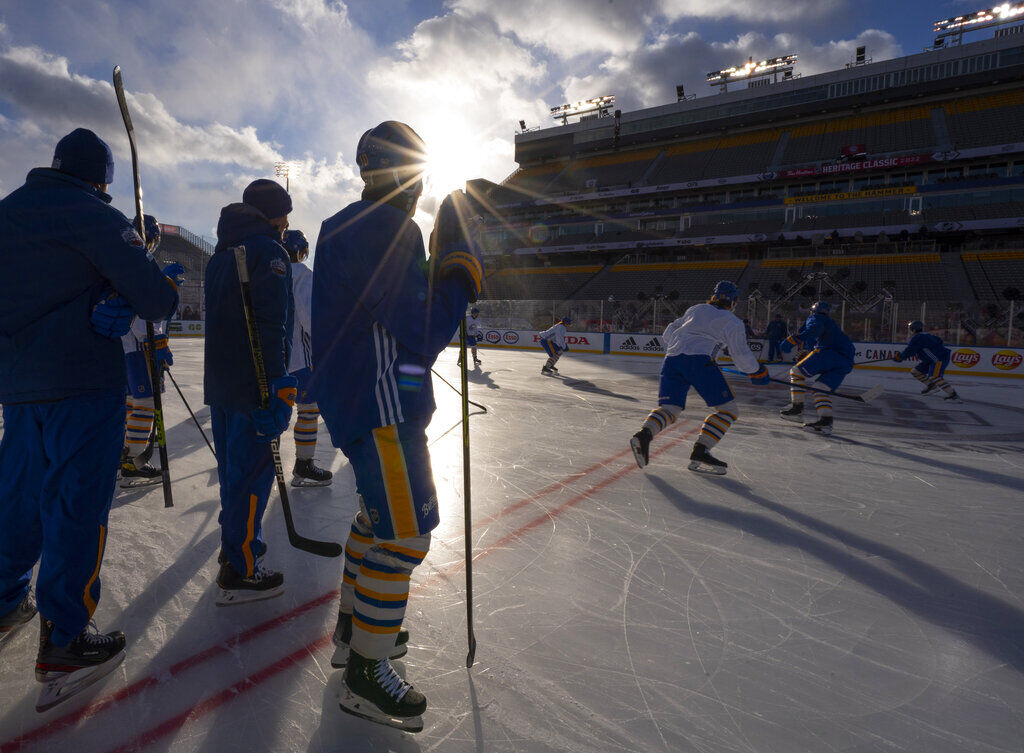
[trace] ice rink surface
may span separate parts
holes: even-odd
[[[285,572],[287,593],[279,599],[223,609],[214,606],[219,504],[214,460],[170,384],[165,397],[175,508],[164,510],[160,487],[118,492],[111,515],[96,623],[128,634],[129,656],[107,680],[44,715],[35,713],[35,629],[24,629],[5,648],[0,665],[0,751],[348,752],[677,751],[767,753],[905,751],[916,753],[1024,751],[1024,383],[950,377],[967,403],[955,406],[918,394],[920,385],[906,374],[857,373],[847,380],[850,391],[883,380],[887,392],[871,406],[836,399],[836,435],[812,436],[776,415],[788,401],[785,387],[756,388],[736,377],[740,418],[715,453],[731,465],[725,478],[688,472],[689,449],[706,410],[695,395],[679,423],[655,439],[651,466],[637,470],[627,443],[656,401],[659,358],[565,356],[558,379],[540,376],[540,353],[481,350],[484,366],[470,373],[472,399],[488,407],[471,417],[476,665],[467,672],[461,445],[458,396],[435,378],[439,408],[429,433],[443,519],[430,554],[416,573],[407,621],[413,649],[395,666],[429,698],[423,733],[410,735],[343,714],[336,704],[342,675],[329,665],[341,561],[316,558],[288,547],[276,490],[265,518],[269,565]],[[306,536],[343,541],[356,506],[352,473],[321,427],[317,461],[336,472],[333,487],[290,490],[298,529]],[[176,341],[174,375],[209,431],[208,411],[202,407],[202,341]],[[437,372],[457,386],[456,353],[451,349],[438,360]],[[295,448],[289,433],[282,442],[288,479]]]

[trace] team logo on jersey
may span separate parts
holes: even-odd
[[[436,495],[432,495],[421,507],[421,511],[422,517],[426,518],[429,514],[437,505],[437,499]]]
[[[508,331],[504,333],[503,338],[504,342],[511,345],[516,345],[519,341],[519,336],[517,332],[513,331]]]
[[[963,348],[965,349],[959,349],[951,356],[951,362],[956,365],[965,368],[971,368],[979,362],[981,357],[979,353],[971,349]]]
[[[272,273],[280,277],[286,276],[287,270],[287,265],[283,260],[277,259],[272,259],[270,263],[270,269]]]
[[[484,338],[488,342],[492,344],[498,344],[501,340],[501,335],[498,331],[492,330],[485,334]]]
[[[993,366],[1001,370],[1007,371],[1014,369],[1024,361],[1024,356],[1017,352],[1008,350],[1001,350],[992,355],[991,361]]]
[[[134,228],[129,227],[124,229],[121,234],[124,241],[133,247],[144,248],[145,244],[140,236]]]

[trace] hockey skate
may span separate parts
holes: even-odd
[[[806,431],[822,434],[827,436],[832,434],[833,426],[833,417],[829,416],[819,418],[816,422],[810,423],[804,423],[802,428]]]
[[[937,385],[933,382],[927,385],[920,393],[922,395],[926,395],[937,389]]]
[[[147,461],[137,465],[139,458],[132,458],[123,454],[120,471],[120,480],[119,487],[124,488],[131,488],[156,484],[162,481],[162,472],[154,467]]]
[[[297,487],[319,487],[331,485],[333,475],[330,471],[317,467],[314,463],[312,459],[296,459],[293,469],[293,477],[290,485]]]
[[[706,446],[698,442],[694,444],[690,457],[689,470],[714,475],[725,475],[727,471],[727,463],[712,456],[710,452]]]
[[[960,396],[954,391],[953,393],[944,397],[944,401],[959,404],[963,404],[964,402]]]
[[[649,429],[645,427],[635,434],[633,436],[630,441],[630,446],[634,455],[638,468],[643,469],[649,462],[649,449],[650,443],[653,437]]]
[[[217,606],[228,606],[269,599],[279,596],[284,592],[284,577],[282,573],[270,570],[264,567],[258,558],[252,576],[246,577],[240,573],[227,561],[222,564],[217,579],[217,584],[221,589],[216,601]]]
[[[333,642],[335,650],[331,660],[331,666],[337,669],[344,668],[348,662],[352,632],[352,615],[339,612],[338,621],[333,636]],[[409,632],[404,629],[400,629],[396,637],[394,650],[389,654],[388,659],[397,659],[407,654],[408,648]]]
[[[427,706],[425,697],[397,674],[387,659],[368,659],[353,651],[349,657],[344,679],[344,684],[339,703],[341,709],[347,713],[381,724],[409,732],[419,732],[424,728],[421,716]]]
[[[478,358],[474,357],[474,365],[476,366],[480,366],[482,363],[482,361]]]
[[[797,421],[801,421],[804,407],[803,403],[794,403],[780,411],[780,415],[787,420]]]
[[[31,592],[29,592],[19,604],[6,614],[0,617],[0,650],[26,624],[38,613]]]
[[[44,684],[37,699],[36,710],[42,712],[71,698],[112,672],[123,660],[126,654],[126,642],[124,634],[120,631],[102,634],[91,624],[65,647],[57,647],[50,641],[54,624],[41,617],[40,639],[35,671],[36,679]]]

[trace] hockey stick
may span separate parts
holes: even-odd
[[[462,397],[462,393],[453,385],[432,368],[431,371],[434,375],[451,388]],[[467,400],[468,404],[478,408],[487,414],[488,410],[485,406],[470,400]]]
[[[877,363],[882,362],[894,360],[891,358],[879,358],[881,359],[876,359],[864,361],[856,362],[855,361],[854,366]]]
[[[170,379],[190,415],[198,430],[199,430],[216,460],[216,453],[206,434],[173,376],[168,368],[164,370]]]
[[[809,386],[797,387],[801,390],[825,394],[832,396],[843,398],[865,403],[869,403],[878,397],[885,391],[881,384],[877,384],[858,395],[851,395],[813,387]],[[722,367],[723,372],[744,376],[750,376],[745,372]],[[774,378],[769,378],[770,382],[792,387],[792,383],[788,381]]]
[[[468,651],[466,662],[467,668],[471,668],[475,660],[476,644],[473,623],[472,553],[471,492],[468,381],[467,351],[466,344],[467,339],[465,317],[461,318],[460,325],[460,336],[462,417],[464,496],[465,553],[466,562],[466,592]]]
[[[258,328],[255,318],[249,277],[244,246],[237,246],[232,249],[234,254],[241,291],[244,314],[262,407],[268,408],[270,404],[270,396]],[[279,449],[279,437],[270,441],[270,446],[289,542],[295,548],[323,557],[337,557],[343,552],[342,546],[336,542],[320,541],[300,536],[295,529]]]
[[[169,464],[163,416],[160,373],[155,352],[155,335],[153,323],[146,321],[147,359],[152,387],[154,406],[154,422],[161,465],[161,473],[165,508],[173,506],[172,492],[169,471]],[[113,70],[113,82],[116,96],[129,141],[133,175],[137,230],[145,247],[146,240],[143,215],[142,196],[136,144],[134,130],[125,95],[120,67],[116,65]]]

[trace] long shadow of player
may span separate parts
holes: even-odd
[[[485,386],[489,389],[500,389],[500,387],[491,377],[489,372],[478,368],[467,371],[467,378],[470,383],[477,384]]]
[[[677,488],[653,474],[647,474],[649,482],[682,511],[726,524],[770,542],[800,549],[907,610],[940,627],[947,629],[1020,672],[1024,670],[1024,611],[967,585],[932,566],[892,548],[829,524],[758,495],[747,486],[733,479],[715,479],[715,487],[724,487],[734,494],[792,522],[839,542],[838,546],[765,516],[697,501],[684,496]],[[897,577],[849,552],[845,548],[857,549],[864,554],[882,558],[913,582]]]
[[[578,391],[596,394],[629,401],[632,402],[639,402],[637,398],[633,396],[617,393],[603,388],[597,387],[594,383],[587,380],[576,378],[567,378],[563,377],[562,382],[567,386]]]

